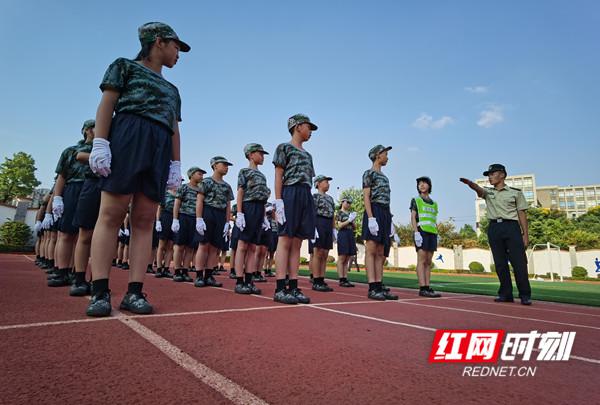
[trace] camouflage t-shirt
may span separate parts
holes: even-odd
[[[330,195],[318,193],[314,193],[313,196],[316,212],[317,215],[329,218],[333,218],[335,209],[335,203],[333,199]]]
[[[226,209],[228,202],[234,199],[232,188],[227,182],[217,182],[211,177],[204,179],[199,185],[200,193],[204,194],[204,204],[219,209]]]
[[[115,113],[130,113],[145,117],[158,122],[173,130],[177,121],[181,121],[181,100],[177,87],[170,83],[160,75],[139,63],[125,58],[117,58],[108,68],[100,85],[101,90],[111,89],[120,92],[119,97],[115,106]]]
[[[165,193],[163,200],[160,205],[165,210],[172,212],[174,207],[174,203],[176,198],[176,192],[171,192],[167,190]]]
[[[258,169],[244,168],[240,170],[238,177],[238,189],[241,188],[244,190],[243,202],[252,201],[267,201],[271,192],[267,185],[266,177]]]
[[[381,172],[369,169],[364,172],[362,180],[363,188],[371,188],[370,199],[371,202],[389,206],[390,202],[390,194],[391,192],[388,178]]]
[[[77,182],[81,182],[85,181],[87,172],[91,173],[91,170],[88,164],[83,164],[76,160],[76,156],[78,152],[91,152],[92,143],[87,143],[87,145],[83,139],[75,145],[66,148],[61,154],[55,172],[63,176],[67,184]]]
[[[342,210],[339,210],[336,215],[336,222],[344,222],[348,221],[350,213]],[[344,227],[340,228],[340,230],[343,229],[354,229],[355,225],[354,222],[349,224]]]
[[[277,167],[281,167],[284,169],[283,178],[283,185],[306,184],[311,187],[312,183],[312,179],[315,175],[312,157],[308,151],[299,149],[290,143],[282,143],[277,147],[273,157],[273,164]]]
[[[174,198],[181,200],[181,204],[180,206],[179,213],[189,215],[195,217],[196,215],[196,207],[197,195],[200,190],[199,187],[196,187],[189,184],[183,184],[178,188]]]

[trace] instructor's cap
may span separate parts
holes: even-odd
[[[392,146],[388,146],[386,147],[382,145],[377,145],[370,149],[368,155],[371,161],[375,161],[378,155],[381,153],[392,149]]]
[[[90,128],[94,128],[95,126],[95,120],[93,119],[88,119],[90,120],[86,120],[83,124],[81,131],[82,134],[85,135],[85,131]]]
[[[198,171],[202,173],[202,174],[206,174],[206,171],[198,167],[195,166],[188,169],[187,174],[188,178],[191,178],[194,173]]]
[[[221,156],[216,156],[210,159],[210,165],[212,168],[215,164],[219,163],[223,163],[229,166],[230,166],[234,165],[228,161],[225,157]]]
[[[496,164],[491,164],[486,171],[483,172],[483,176],[488,176],[490,173],[498,171],[504,172],[505,176],[507,173],[504,165],[495,163]]]
[[[317,175],[314,180],[314,184],[316,188],[317,187],[319,183],[325,180],[329,180],[328,181],[332,180],[332,177],[330,177],[322,175]]]
[[[175,40],[179,45],[181,52],[189,52],[192,48],[187,44],[180,40],[174,30],[167,24],[160,22],[148,22],[138,28],[138,34],[141,45],[154,42],[158,38]]]
[[[317,125],[311,122],[310,118],[306,115],[302,114],[296,114],[294,115],[288,119],[288,131],[295,127],[297,125],[305,123],[309,123],[310,126],[313,131],[318,129]]]
[[[262,152],[264,154],[269,154],[268,152],[264,150],[263,146],[257,143],[248,143],[244,148],[244,154],[247,158],[250,153],[258,151],[258,152]]]

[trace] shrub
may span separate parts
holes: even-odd
[[[20,247],[29,245],[30,243],[32,232],[28,225],[20,222],[12,221],[8,221],[0,226],[0,243],[5,245],[16,246]]]
[[[588,274],[586,269],[583,267],[579,266],[575,266],[572,270],[572,277],[574,278],[578,278],[582,279],[587,277]]]
[[[475,261],[474,261],[469,264],[469,270],[474,273],[481,273],[485,271],[483,264],[479,262]]]
[[[495,273],[496,272],[496,268],[495,263],[492,263],[490,266],[490,268],[491,272]],[[511,264],[509,262],[509,269],[512,273],[513,269],[513,268]]]
[[[302,265],[306,265],[310,262],[309,261],[308,259],[304,257],[300,257],[300,264]]]
[[[335,264],[336,262],[335,257],[331,256],[328,256],[327,259],[327,263],[330,264]]]
[[[409,270],[414,270],[412,271],[416,270],[416,265],[414,264],[410,264],[408,267]]]

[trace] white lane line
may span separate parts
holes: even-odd
[[[41,322],[24,324],[16,324],[10,325],[0,326],[0,331],[4,330],[19,329],[38,327],[54,326],[59,325],[66,325],[71,324],[86,323],[102,321],[107,321],[114,320],[114,318],[106,317],[108,318],[96,318],[80,319],[60,321]]]
[[[118,317],[117,319],[130,328],[143,338],[153,345],[179,366],[192,374],[202,382],[235,404],[245,405],[248,404],[266,405],[268,403],[251,392],[216,371],[201,363],[164,338],[133,319],[126,317]]]
[[[600,317],[600,314],[594,314],[578,312],[570,311],[565,311],[550,309],[540,308],[536,306],[533,306],[527,309],[529,311],[535,310],[536,311],[540,311],[560,313],[585,316]],[[469,303],[474,303],[488,305],[492,305],[496,306],[499,304],[494,302],[489,302],[481,300],[470,300],[457,298],[452,301],[459,301]],[[470,297],[479,297],[481,296],[472,295],[470,296],[465,296],[465,298]]]
[[[534,318],[500,314],[481,311],[471,310],[466,309],[422,304],[410,302],[400,301],[393,301],[400,304],[412,305],[431,308],[462,312],[479,314],[484,315],[514,319],[547,323],[565,326],[577,327],[598,330],[600,330],[600,327],[568,323]]]

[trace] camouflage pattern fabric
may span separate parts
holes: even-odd
[[[317,215],[329,218],[334,218],[335,204],[333,199],[330,195],[318,193],[314,193],[313,196],[316,212]]]
[[[226,209],[228,202],[234,199],[234,195],[231,186],[226,182],[217,182],[211,177],[204,179],[199,185],[200,193],[204,194],[204,204],[205,204],[218,209]]]
[[[277,147],[273,157],[273,164],[277,167],[281,167],[284,169],[283,178],[283,185],[306,184],[310,187],[312,184],[312,178],[315,174],[312,157],[309,152],[297,148],[293,145],[289,143],[282,143]]]
[[[183,184],[178,188],[176,193],[175,198],[181,201],[179,212],[188,215],[195,217],[196,215],[196,204],[198,191],[199,193],[201,189],[190,184]]]
[[[391,192],[389,183],[389,179],[383,173],[379,172],[369,169],[364,172],[362,180],[363,188],[370,188],[371,190],[370,201],[373,203],[377,203],[389,206],[390,202],[390,194]]]
[[[244,168],[240,170],[238,177],[238,183],[237,187],[243,189],[244,193],[243,202],[253,201],[267,201],[270,195],[271,191],[268,187],[266,178],[263,173],[256,169]]]

